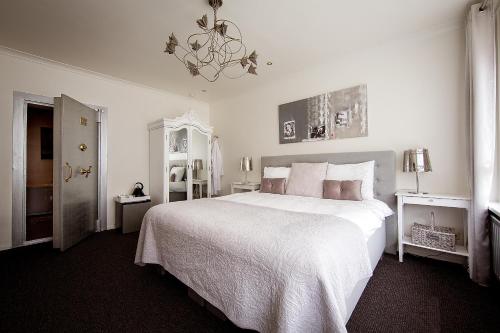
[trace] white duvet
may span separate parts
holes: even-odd
[[[264,332],[344,332],[347,319],[346,300],[359,280],[368,278],[372,273],[366,241],[370,231],[391,210],[376,202],[341,202],[330,200],[275,195],[253,192],[212,199],[205,199],[172,203],[156,206],[149,210],[142,224],[135,260],[137,264],[155,263],[160,265],[220,310],[238,326]]]

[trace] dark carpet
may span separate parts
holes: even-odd
[[[64,253],[56,252],[47,245],[39,245],[0,252],[0,332],[242,332],[229,321],[222,321],[190,299],[185,286],[170,275],[160,275],[155,267],[139,267],[133,264],[137,235],[121,235],[113,230],[93,235],[87,240]],[[394,256],[386,255],[379,264],[352,317],[347,326],[349,332],[500,332],[500,293],[498,288],[481,288],[469,280],[463,267],[438,261],[407,256],[404,264],[400,264]]]

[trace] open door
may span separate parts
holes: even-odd
[[[55,248],[59,248],[63,251],[76,244],[88,236],[96,230],[98,214],[98,116],[96,111],[77,101],[67,96],[63,95],[54,100],[54,198],[53,231],[53,243]]]

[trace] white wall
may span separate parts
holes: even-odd
[[[0,249],[9,248],[11,244],[12,210],[12,134],[13,92],[17,91],[52,97],[65,94],[83,102],[107,107],[109,112],[108,125],[109,133],[108,140],[108,228],[114,228],[114,204],[111,197],[123,193],[129,193],[133,184],[137,181],[143,182],[148,190],[148,169],[149,153],[147,123],[162,117],[172,117],[179,116],[190,108],[195,109],[202,120],[209,123],[209,107],[207,103],[195,101],[189,98],[153,89],[46,61],[2,49],[0,49],[0,186],[4,191],[0,203]]]
[[[422,188],[427,191],[462,194],[467,192],[466,180],[465,121],[465,40],[463,27],[452,27],[444,30],[423,33],[404,40],[396,41],[337,58],[331,62],[308,69],[241,95],[211,104],[211,121],[216,133],[221,138],[224,161],[223,189],[227,194],[230,182],[240,180],[239,161],[240,156],[252,156],[254,160],[254,170],[248,178],[260,179],[260,157],[266,155],[278,155],[333,152],[391,150],[398,153],[398,169],[402,164],[401,157],[403,150],[420,146],[429,148],[434,172],[422,176]],[[309,143],[279,144],[278,129],[278,105],[323,93],[358,85],[366,82],[368,91],[368,137]],[[405,174],[399,171],[397,175],[397,188],[413,188],[415,184],[414,174]]]

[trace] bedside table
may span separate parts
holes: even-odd
[[[121,227],[122,233],[126,233],[135,232],[140,230],[143,218],[148,209],[152,207],[152,203],[149,196],[143,197],[135,197],[125,198],[115,197],[115,213],[116,227]]]
[[[236,193],[235,190],[237,189],[241,191],[256,191],[260,189],[260,183],[250,182],[246,184],[245,184],[241,182],[233,182],[231,185],[231,193]]]
[[[404,246],[411,246],[460,256],[469,257],[469,252],[467,248],[467,241],[469,232],[470,208],[470,198],[462,196],[433,194],[418,194],[402,191],[396,193],[398,204],[398,243],[399,261],[403,263]],[[411,234],[405,233],[405,229],[411,228],[409,221],[405,221],[404,215],[405,205],[416,205],[425,206],[444,207],[461,209],[465,210],[465,215],[463,221],[463,245],[456,245],[456,252],[449,251],[412,243]],[[471,263],[469,259],[469,268]]]

